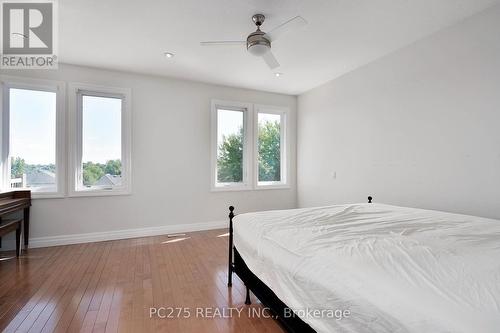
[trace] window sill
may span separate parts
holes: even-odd
[[[61,199],[65,198],[65,195],[61,193],[40,193],[32,192],[31,195],[33,200],[44,199]]]
[[[49,193],[31,192],[31,200],[50,199],[62,199],[70,197],[93,197],[116,196],[123,196],[132,195],[131,191],[121,190],[91,190],[87,191],[77,191],[66,195],[62,193]]]
[[[286,189],[290,189],[291,187],[290,185],[286,184],[271,184],[267,185],[257,185],[255,188],[255,190],[273,190]]]
[[[69,193],[68,197],[95,197],[116,196],[124,196],[131,195],[131,191],[127,189],[115,189],[105,190],[99,189],[95,189],[93,190],[86,190],[74,191],[70,193]]]
[[[31,193],[31,199],[60,199],[65,197],[65,193],[61,191],[59,192],[39,192],[35,191],[30,188],[8,188],[6,189],[2,189],[1,192],[22,191],[30,191]]]
[[[250,186],[246,185],[241,185],[243,186],[212,186],[211,188],[211,192],[223,192],[242,191],[250,191],[254,189]]]
[[[291,188],[291,186],[287,184],[271,184],[269,185],[258,185],[254,187],[246,186],[238,186],[230,187],[232,186],[222,187],[213,187],[211,188],[211,192],[225,192],[246,191],[250,191],[271,190],[286,190]]]

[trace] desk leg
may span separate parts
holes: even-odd
[[[17,226],[16,231],[16,257],[19,257],[21,253],[21,225],[20,222]]]
[[[24,244],[26,248],[28,248],[29,236],[29,223],[30,209],[29,207],[24,209],[24,223],[23,227],[24,235]]]

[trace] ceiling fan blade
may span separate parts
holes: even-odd
[[[277,39],[282,35],[299,29],[307,25],[307,21],[303,18],[301,16],[297,16],[293,18],[278,26],[272,30],[266,33],[264,36],[273,42]]]
[[[263,59],[269,67],[270,69],[274,69],[280,67],[280,65],[276,58],[275,58],[273,54],[270,50],[263,55],[262,56]]]
[[[200,42],[200,45],[203,46],[228,46],[241,45],[245,45],[246,43],[246,41],[206,41],[204,42]]]

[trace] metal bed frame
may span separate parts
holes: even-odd
[[[228,272],[228,287],[232,287],[232,279],[233,273],[237,274],[244,284],[246,288],[246,296],[245,305],[251,305],[250,294],[250,290],[258,298],[265,307],[269,308],[273,318],[276,318],[283,328],[290,333],[316,333],[312,328],[297,316],[284,315],[290,313],[289,307],[278,298],[274,292],[249,269],[236,248],[233,243],[233,230],[234,206],[229,206],[229,249]],[[368,203],[372,203],[372,197],[368,196]]]

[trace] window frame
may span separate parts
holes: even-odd
[[[290,158],[289,128],[288,122],[290,109],[286,107],[274,106],[269,105],[255,104],[254,109],[253,125],[254,129],[253,144],[254,149],[253,154],[254,158],[253,171],[253,182],[254,188],[259,190],[272,189],[285,189],[290,188],[289,180]],[[259,138],[258,131],[258,113],[280,115],[280,172],[281,180],[279,181],[267,182],[267,184],[262,184],[259,180],[259,156],[258,145],[259,147],[258,138]]]
[[[43,91],[56,93],[56,133],[55,146],[56,186],[57,190],[54,192],[43,192],[31,191],[33,199],[44,198],[61,198],[65,196],[66,192],[66,155],[65,157],[66,145],[65,140],[66,134],[65,130],[66,112],[65,108],[66,94],[66,87],[64,82],[58,81],[16,77],[4,75],[0,75],[1,93],[1,126],[2,130],[1,141],[1,186],[3,191],[16,190],[10,187],[10,148],[10,89],[17,89]]]
[[[69,189],[68,193],[70,197],[127,195],[131,194],[132,189],[131,144],[132,140],[131,121],[131,89],[93,85],[81,83],[69,83],[70,98],[69,99],[70,110],[69,119],[69,140],[70,144],[69,163],[70,168],[69,177]],[[121,144],[122,184],[119,186],[109,187],[85,188],[81,186],[82,165],[81,161],[82,157],[83,111],[82,96],[90,96],[110,98],[120,98],[122,102],[121,125]]]
[[[211,192],[226,191],[241,191],[252,190],[251,171],[252,152],[253,150],[251,145],[252,135],[252,128],[253,104],[249,103],[231,101],[217,100],[213,99],[211,102],[211,159]],[[243,179],[241,183],[219,183],[222,185],[218,185],[217,180],[217,160],[218,144],[217,140],[218,134],[218,109],[238,111],[243,112],[243,127],[244,131],[243,140]]]

